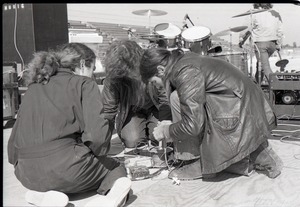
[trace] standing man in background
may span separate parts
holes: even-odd
[[[269,80],[269,76],[272,72],[269,61],[269,57],[277,50],[279,51],[281,48],[283,36],[283,32],[282,25],[283,27],[282,19],[279,13],[272,9],[273,5],[269,3],[253,3],[254,12],[260,9],[265,9],[269,11],[266,11],[253,14],[251,22],[252,26],[247,28],[252,28],[252,38],[253,38],[255,54],[257,61],[255,77],[256,81],[259,82],[259,64],[261,64],[261,82],[266,75],[267,80]],[[247,30],[245,33],[241,34],[240,46],[241,48],[243,43],[247,37]]]

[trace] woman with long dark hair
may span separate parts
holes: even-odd
[[[155,87],[153,84],[144,84],[141,79],[139,68],[141,59],[144,51],[135,41],[129,40],[121,40],[119,41],[114,41],[107,50],[104,62],[106,72],[106,76],[102,93],[103,94],[104,114],[106,119],[110,120],[110,126],[116,126],[117,133],[127,148],[133,148],[147,145],[152,139],[152,144],[157,144],[155,139],[153,137],[153,128],[157,125],[158,121],[167,120],[171,120],[171,113],[168,101],[164,89]]]

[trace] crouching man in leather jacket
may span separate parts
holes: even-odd
[[[140,71],[144,82],[151,82],[159,87],[164,85],[171,103],[173,123],[162,123],[155,128],[153,133],[156,140],[165,139],[174,143],[175,157],[182,163],[169,173],[169,178],[176,177],[181,180],[188,180],[214,176],[219,172],[224,170],[235,173],[249,176],[253,169],[262,171],[271,178],[275,178],[281,173],[282,161],[271,148],[268,142],[272,130],[277,124],[275,115],[270,104],[259,87],[235,66],[225,61],[213,57],[201,56],[195,53],[183,53],[181,49],[171,51],[161,48],[152,48],[145,51],[141,63]]]

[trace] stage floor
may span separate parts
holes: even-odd
[[[274,149],[282,159],[284,163],[284,167],[281,175],[275,179],[270,179],[264,175],[254,172],[250,177],[233,175],[228,173],[222,173],[215,178],[205,181],[200,179],[198,180],[181,182],[180,185],[173,184],[171,180],[167,178],[168,171],[163,171],[159,176],[149,179],[133,181],[131,195],[126,206],[139,207],[151,206],[156,207],[182,207],[180,206],[203,207],[300,207],[300,166],[300,121],[293,121],[280,121],[278,127],[272,132],[277,135],[270,142]],[[3,206],[16,206],[20,207],[33,206],[24,200],[27,189],[15,178],[13,166],[8,163],[7,152],[7,143],[11,132],[11,128],[7,128],[3,130]],[[71,196],[67,207],[80,207],[96,196],[93,192],[84,194]],[[114,136],[112,143],[111,155],[121,157],[124,155],[124,150],[118,137]],[[298,137],[298,139],[279,139],[284,136],[289,136]]]

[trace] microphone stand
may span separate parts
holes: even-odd
[[[261,59],[260,61],[261,57],[260,52],[258,49],[256,44],[253,45],[255,46],[258,53],[258,58],[257,62],[258,66],[257,64],[258,68],[258,83],[260,87],[261,85],[262,72]]]
[[[234,51],[232,49],[232,33],[230,33],[230,52]]]
[[[188,27],[186,23],[183,25],[183,29],[185,28],[189,28]]]
[[[187,14],[187,18],[194,27],[194,25],[193,23]]]
[[[252,50],[253,46],[253,42],[252,38],[253,34],[252,35],[253,31],[252,30],[253,26],[252,23],[253,25],[252,15],[252,11],[251,9],[250,18],[250,30],[249,28],[250,34],[249,38],[250,48],[250,75],[252,78],[253,66],[252,59],[253,55],[253,51]],[[259,80],[260,82],[260,79]]]

